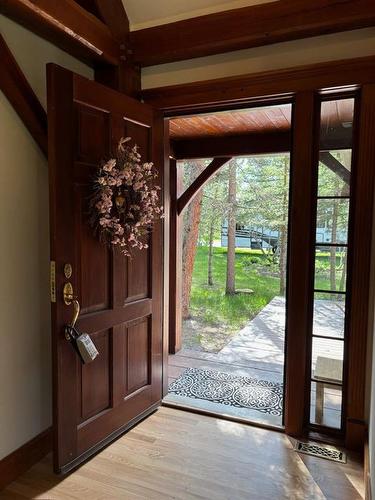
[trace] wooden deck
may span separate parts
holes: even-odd
[[[209,353],[184,349],[169,357],[169,383],[181,375],[188,368],[194,368],[207,369],[274,382],[283,383],[285,337],[285,300],[281,297],[276,297],[218,353]],[[322,301],[318,301],[315,306],[314,323],[314,331],[326,337],[343,334],[342,316],[339,305]],[[340,416],[341,396],[338,390],[326,389],[323,424],[337,427],[340,423]],[[336,359],[342,359],[341,342],[328,339],[318,339],[314,341],[313,358],[313,370],[315,367],[317,356],[326,356]],[[254,413],[252,417],[261,422],[278,425],[282,425],[282,419],[268,418],[267,415]],[[189,400],[189,404],[204,410],[205,406],[202,400]],[[315,411],[315,387],[313,387],[311,398],[311,411],[313,416]],[[228,410],[223,407],[223,413]],[[216,409],[220,412],[220,406]]]

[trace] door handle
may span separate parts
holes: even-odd
[[[77,321],[78,317],[80,313],[80,305],[78,300],[77,299],[73,299],[72,301],[73,305],[73,316],[72,321],[70,325],[73,329],[74,328]]]
[[[75,296],[73,294],[73,288],[72,283],[68,282],[64,284],[63,293],[63,299],[65,304],[69,306],[69,305],[73,304],[73,317],[71,322],[70,325],[71,328],[74,328],[80,313],[80,306],[79,302]]]

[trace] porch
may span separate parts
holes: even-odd
[[[207,412],[218,413],[234,417],[277,426],[282,426],[285,332],[285,298],[276,296],[267,306],[230,340],[228,344],[217,353],[202,352],[190,349],[181,349],[177,354],[169,356],[169,384],[171,391],[165,399],[166,403],[192,407]],[[343,304],[336,301],[316,300],[314,307],[314,333],[322,338],[315,338],[312,356],[312,365],[315,376],[319,376],[317,364],[325,360],[330,365],[337,363],[341,368],[343,356],[340,344],[332,338],[343,336],[342,312]],[[329,385],[321,388],[323,395],[320,402],[321,408],[316,409],[316,383],[312,382],[311,395],[311,415],[321,418],[321,424],[336,427],[340,427],[341,409],[341,394],[339,388]],[[247,400],[242,399],[236,405],[229,393],[237,391],[246,392]],[[201,370],[206,371],[203,378],[210,377],[210,391],[203,385]],[[186,390],[186,382],[190,386],[190,390]],[[220,377],[210,372],[218,372]]]

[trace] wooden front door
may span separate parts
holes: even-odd
[[[136,252],[131,260],[111,250],[95,237],[88,221],[90,186],[100,161],[108,158],[121,136],[130,136],[139,146],[143,161],[153,161],[161,174],[163,157],[163,139],[161,121],[150,107],[96,83],[54,65],[48,65],[48,104],[51,238],[51,260],[55,267],[56,297],[52,297],[52,317],[55,439],[54,444],[55,470],[65,472],[75,466],[155,408],[162,398],[162,253],[161,223],[157,222],[149,239],[149,249]],[[73,307],[63,302],[63,287],[68,282],[72,283],[73,291],[81,306],[77,327],[90,335],[100,354],[92,363],[84,365],[64,335],[64,327],[72,321]],[[71,265],[72,275],[63,271],[67,263]]]

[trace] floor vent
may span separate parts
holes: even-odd
[[[302,453],[329,460],[342,463],[346,463],[346,454],[343,452],[331,446],[314,443],[296,441],[294,448],[296,452]]]

